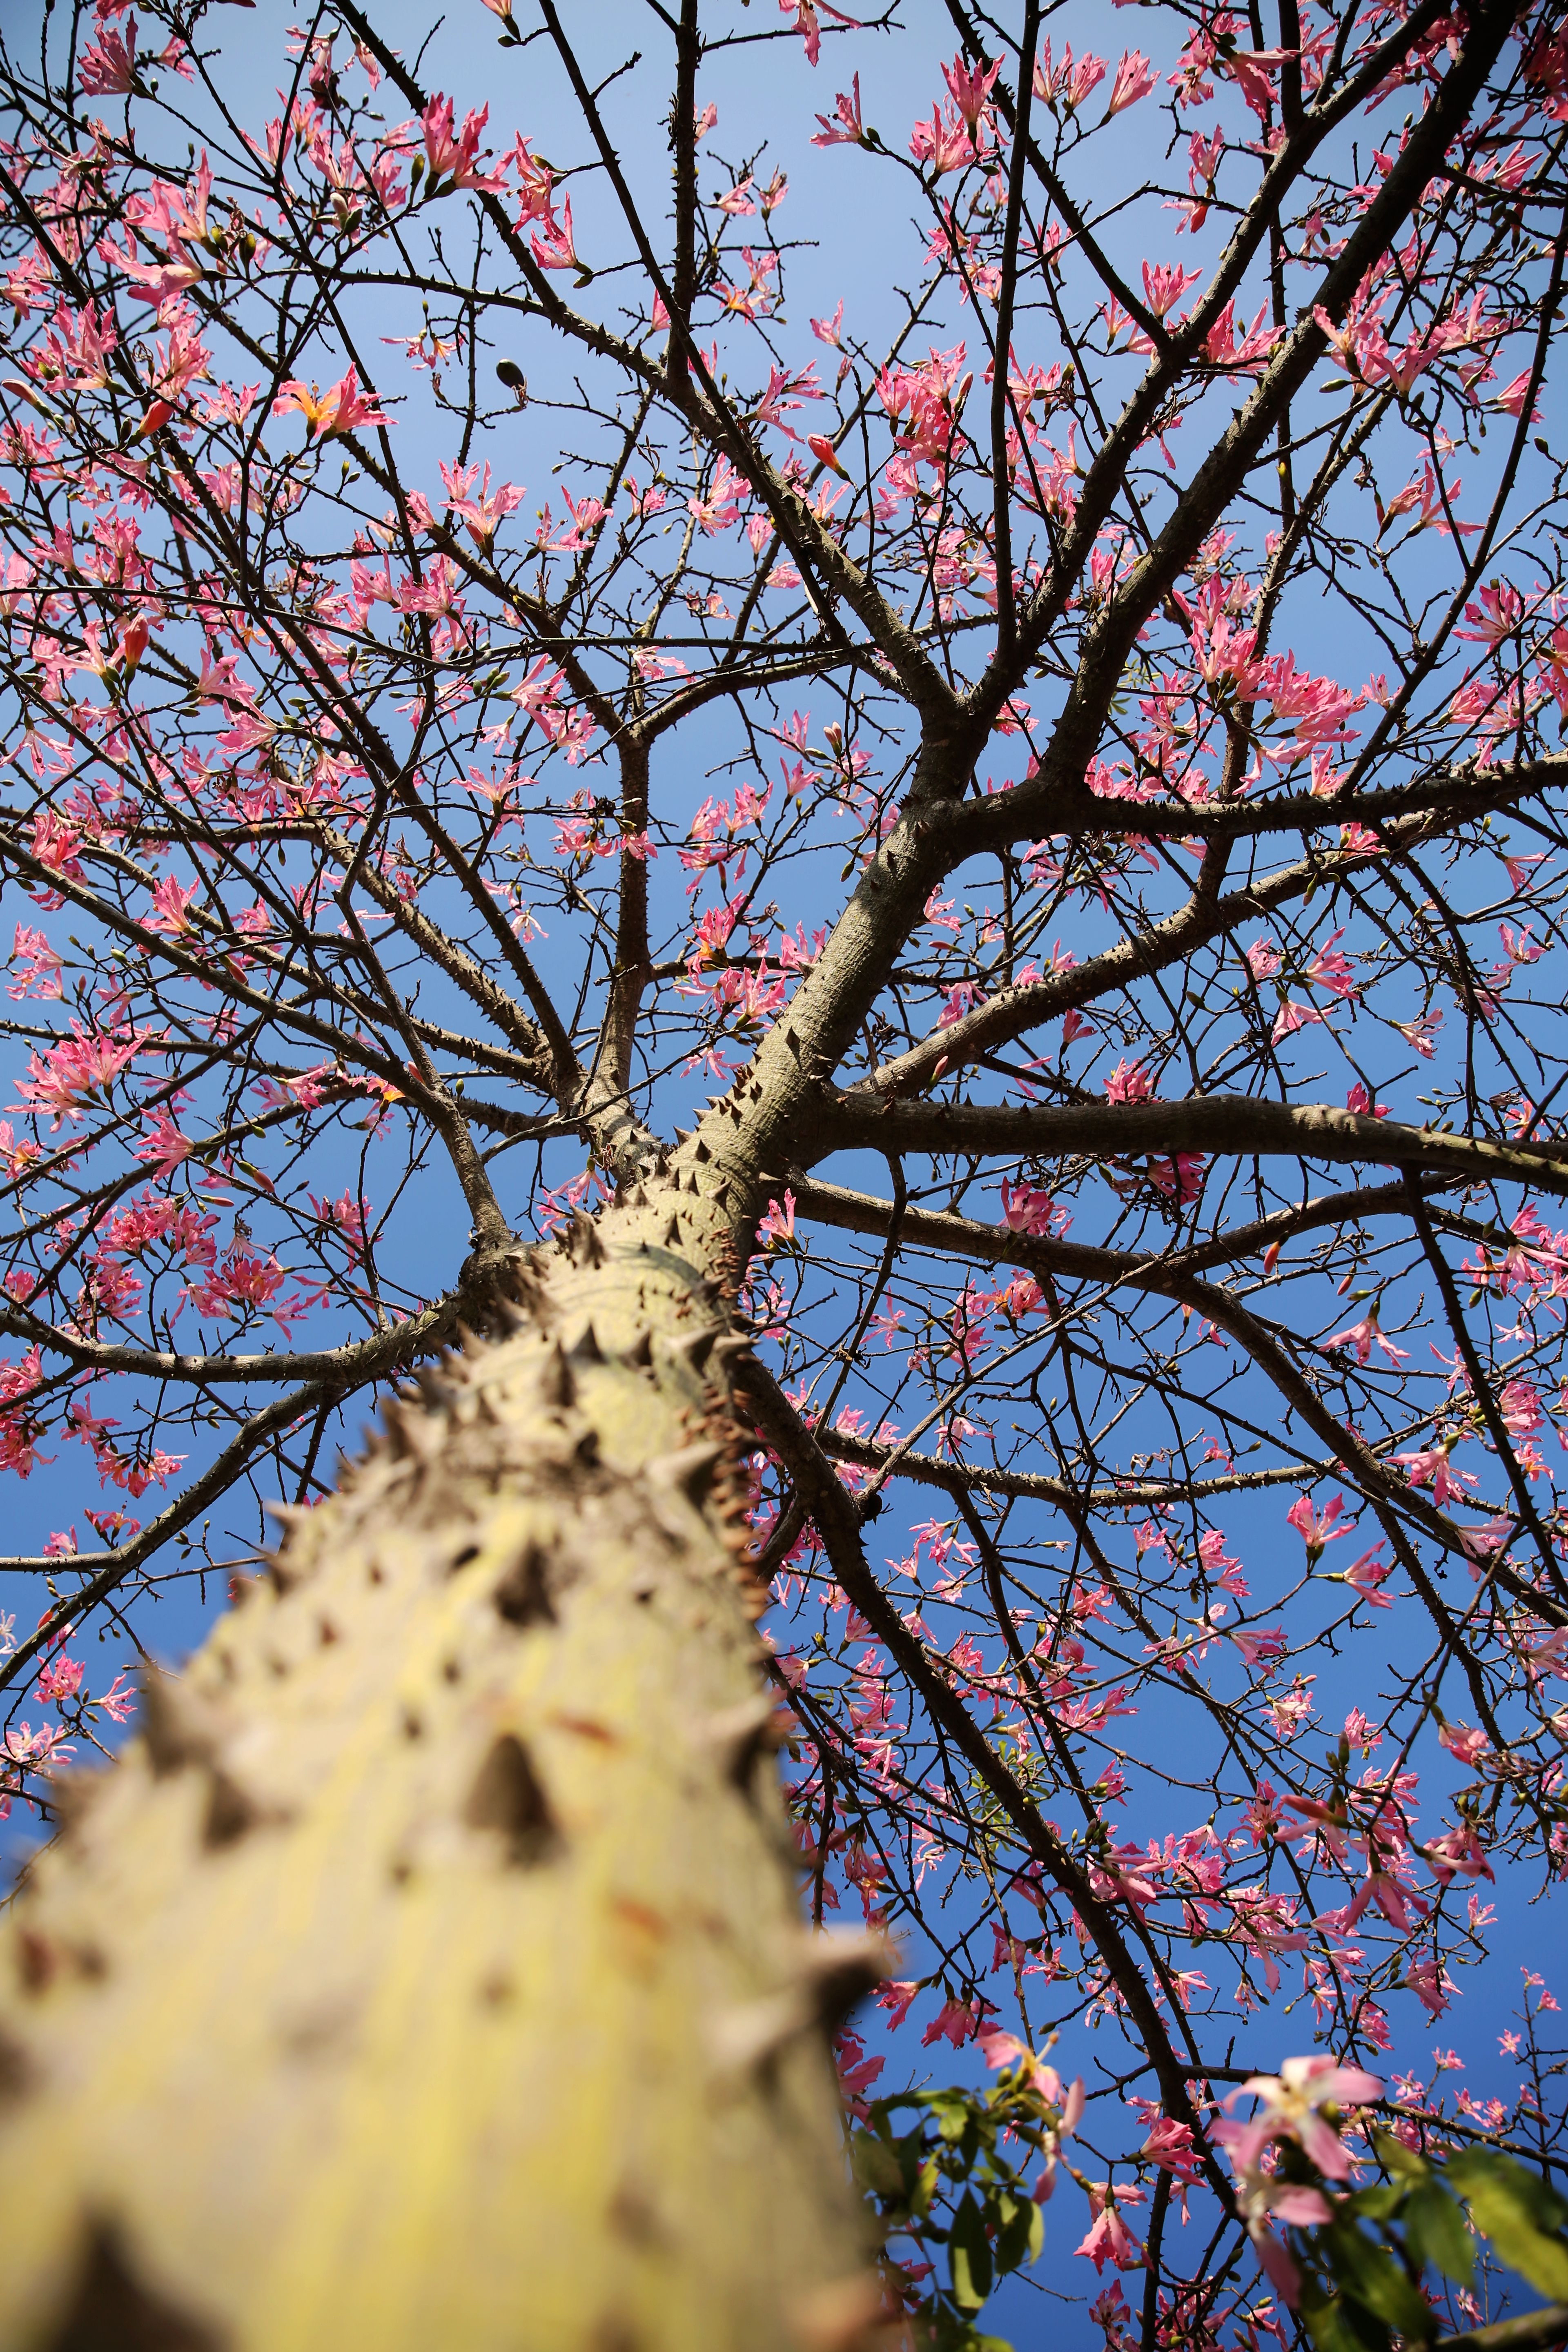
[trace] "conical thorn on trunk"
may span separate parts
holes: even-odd
[[[776,1751],[785,1736],[777,1699],[772,1693],[762,1692],[708,1718],[700,1727],[699,1739],[713,1755],[723,1779],[743,1794],[748,1793],[754,1767],[763,1754]]]
[[[596,1336],[593,1323],[590,1319],[585,1322],[569,1351],[572,1360],[582,1365],[602,1365],[605,1359]]]
[[[574,1209],[568,1241],[569,1251],[574,1264],[598,1267],[605,1263],[606,1254],[595,1223],[579,1206]]]
[[[699,1507],[710,1490],[715,1471],[722,1457],[723,1449],[716,1444],[701,1443],[684,1448],[649,1462],[647,1475],[657,1486],[679,1491]]]
[[[859,2001],[892,1974],[899,1962],[897,1949],[883,1935],[845,1928],[805,1935],[800,1953],[797,1979],[821,2030],[831,2038]]]
[[[195,1764],[210,1762],[219,1748],[224,1727],[214,1710],[187,1688],[179,1678],[151,1667],[142,1675],[140,1729],[154,1776],[162,1779]]]
[[[712,1325],[685,1335],[669,1342],[669,1352],[672,1358],[684,1363],[694,1372],[701,1371],[720,1335],[720,1326]]]

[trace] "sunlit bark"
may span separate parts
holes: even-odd
[[[447,1360],[326,1504],[294,1519],[278,1557],[183,1676],[150,1690],[145,1732],[102,1780],[79,1782],[72,1832],[39,1865],[5,1932],[8,2190],[0,2209],[0,2340],[10,2346],[132,2345],[468,2352],[797,2347],[865,2315],[864,2252],[838,2158],[837,2103],[822,2030],[876,1969],[869,1938],[809,1938],[798,1923],[771,1755],[775,1701],[761,1669],[726,1376],[713,1291],[668,1234],[677,1194],[578,1231],[575,1252],[500,1274],[494,1334]]]

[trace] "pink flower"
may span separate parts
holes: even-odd
[[[1529,394],[1532,371],[1527,369],[1516,376],[1502,392],[1494,395],[1490,404],[1517,417],[1521,417],[1525,401]],[[1529,422],[1532,424],[1539,420],[1539,408],[1532,408]]]
[[[1239,341],[1237,338],[1234,299],[1228,301],[1205,337],[1205,355],[1214,365],[1228,372],[1259,373],[1263,363],[1283,335],[1284,330],[1267,324],[1267,305],[1261,305],[1250,327],[1244,329]]]
[[[1315,953],[1305,972],[1309,982],[1342,999],[1353,998],[1358,992],[1351,962],[1337,948],[1337,942],[1343,935],[1342,926]]]
[[[1466,1766],[1473,1766],[1485,1755],[1490,1752],[1490,1742],[1483,1732],[1462,1725],[1445,1723],[1439,1727],[1439,1742]]]
[[[1425,1849],[1428,1863],[1441,1885],[1447,1886],[1456,1875],[1471,1881],[1482,1876],[1491,1882],[1495,1876],[1475,1825],[1467,1820],[1429,1843]]]
[[[1325,1349],[1347,1344],[1353,1346],[1358,1364],[1364,1365],[1368,1362],[1371,1348],[1375,1344],[1389,1361],[1397,1365],[1409,1360],[1409,1352],[1395,1346],[1381,1330],[1375,1304],[1358,1323],[1327,1338],[1321,1344]]]
[[[75,1697],[80,1689],[84,1675],[84,1666],[79,1661],[58,1655],[45,1664],[38,1677],[35,1694],[40,1701],[57,1703]]]
[[[975,2037],[979,2030],[978,2001],[971,2004],[949,1998],[921,2036],[922,2046],[928,2046],[942,2039],[947,2039],[956,2049]]]
[[[1105,1080],[1105,1094],[1109,1102],[1137,1102],[1150,1098],[1152,1092],[1152,1082],[1147,1070],[1139,1063],[1129,1065],[1123,1057]]]
[[[1024,2066],[1030,2084],[1050,2106],[1064,2105],[1061,2080],[1056,2069],[1038,2058],[1023,2041],[1001,2031],[990,2030],[979,2034],[979,2047],[988,2067],[994,2070],[1015,2065]],[[1076,2097],[1078,2113],[1081,2114],[1083,2084],[1078,2080],[1067,2096],[1070,2102]]]
[[[575,252],[570,196],[563,202],[563,220],[558,224],[553,218],[547,218],[543,236],[535,231],[531,236],[531,246],[535,261],[543,270],[572,269],[581,270],[582,265]]]
[[[443,462],[440,468],[447,494],[447,506],[462,519],[472,538],[483,551],[488,551],[500,521],[521,505],[525,493],[522,488],[505,482],[491,490],[489,464],[486,461],[477,496],[473,495],[479,467],[449,467]]]
[[[1325,1016],[1315,1008],[1294,1001],[1289,1001],[1279,1008],[1271,1030],[1271,1043],[1276,1044],[1307,1025],[1324,1023]]]
[[[156,885],[153,893],[153,911],[145,919],[148,929],[174,937],[189,930],[188,911],[190,905],[200,894],[200,885],[181,886],[174,877],[166,877]]]
[[[787,16],[793,8],[795,15],[795,29],[801,33],[808,64],[815,68],[819,61],[820,47],[820,30],[816,11],[812,0],[779,0],[780,10]]]
[[[1201,2160],[1196,2149],[1191,2126],[1161,2116],[1152,2126],[1142,2153],[1184,2183],[1191,2183],[1200,2177]]]
[[[978,160],[970,128],[953,109],[936,105],[930,121],[917,121],[910,137],[910,152],[917,163],[930,163],[938,177],[963,169]]]
[[[1449,1467],[1449,1448],[1445,1444],[1437,1444],[1423,1450],[1395,1454],[1394,1460],[1406,1466],[1409,1481],[1414,1486],[1433,1486],[1433,1499],[1439,1507],[1451,1500],[1465,1501],[1464,1485],[1474,1486],[1479,1482],[1472,1474],[1454,1474]]]
[[[961,58],[955,58],[951,64],[944,64],[942,70],[951,96],[959,114],[973,131],[985,110],[989,94],[1000,70],[1000,61],[972,67],[966,66]]]
[[[1131,2201],[1142,2200],[1142,2189],[1112,2190],[1107,2183],[1089,2188],[1092,2225],[1074,2253],[1092,2260],[1099,2273],[1109,2260],[1120,2272],[1142,2267],[1145,2259],[1142,2245],[1131,2235],[1118,2210],[1118,2198]]]
[[[460,132],[455,132],[453,102],[439,93],[426,106],[422,120],[431,193],[435,193],[437,182],[445,180],[453,187],[490,194],[500,192],[504,184],[504,163],[500,173],[485,173],[479,169],[479,143],[488,119],[488,104],[480,112],[468,111]]]
[[[328,437],[363,426],[386,426],[393,422],[377,408],[374,397],[360,391],[356,369],[352,365],[342,379],[322,393],[295,378],[284,383],[273,403],[271,414],[276,416],[297,410],[306,417],[313,438]]]
[[[826,147],[836,143],[868,144],[861,116],[861,104],[858,75],[855,74],[851,96],[841,91],[836,95],[835,115],[831,119],[819,114],[816,119],[823,128],[810,142],[815,146]]]
[[[22,1102],[13,1108],[52,1112],[51,1127],[57,1129],[63,1118],[80,1120],[83,1102],[89,1099],[106,1100],[110,1086],[149,1041],[153,1033],[139,1030],[119,1039],[89,1034],[73,1016],[70,1035],[59,1042],[42,1060],[36,1052],[30,1055],[28,1078],[17,1087]]]
[[[1301,2284],[1300,2272],[1289,2251],[1267,2224],[1270,2213],[1297,2227],[1311,2227],[1332,2220],[1332,2210],[1318,2189],[1249,2169],[1238,2185],[1238,2201],[1255,2252],[1282,2300],[1291,2308],[1299,2306]]]
[[[1321,2111],[1324,2106],[1365,2104],[1383,2097],[1383,2082],[1358,2069],[1342,2065],[1327,2053],[1285,2059],[1279,2076],[1256,2075],[1225,2099],[1227,2109],[1247,2095],[1262,2101],[1262,2111],[1247,2122],[1222,2121],[1210,2126],[1209,2137],[1227,2147],[1238,2174],[1255,2168],[1265,2147],[1275,2140],[1294,2140],[1326,2178],[1339,2181],[1350,2176],[1352,2158]]]
[[[886,2061],[881,2055],[868,2058],[862,2040],[849,2027],[844,2027],[834,2039],[834,2054],[840,2089],[848,2111],[864,2121],[868,2112],[864,2096],[883,2072]]]
[[[138,299],[160,310],[201,280],[202,270],[187,257],[142,262],[136,257],[134,237],[128,234],[127,248],[122,252],[107,237],[100,240],[98,250],[102,258],[131,279]]]
[[[61,821],[51,809],[42,808],[33,818],[32,849],[34,857],[68,879],[80,879],[80,870],[78,854],[79,834]]]
[[[1103,79],[1108,68],[1104,59],[1087,52],[1075,61],[1070,43],[1065,44],[1060,68],[1053,68],[1051,40],[1047,37],[1036,65],[1033,79],[1034,91],[1046,102],[1075,112]]]
[[[519,134],[508,163],[517,172],[521,204],[515,226],[520,231],[532,221],[552,222],[553,175],[550,167],[531,152],[529,142]]]
[[[841,24],[851,28],[860,29],[859,22],[831,5],[829,0],[779,0],[781,14],[795,16],[795,29],[801,34],[808,64],[815,68],[819,61],[820,39],[819,9]]]
[[[1449,2004],[1452,1983],[1447,1972],[1434,1958],[1426,1957],[1412,1961],[1404,1982],[1415,1992],[1432,2019],[1441,2018]]]
[[[74,1752],[62,1745],[67,1736],[62,1727],[41,1725],[36,1731],[26,1720],[10,1725],[0,1740],[0,1758],[15,1765],[30,1766],[41,1763],[57,1753],[63,1757]]]
[[[1517,631],[1524,616],[1524,601],[1521,592],[1507,582],[1495,581],[1480,589],[1478,602],[1465,606],[1465,618],[1475,625],[1454,632],[1457,637],[1494,647]]]
[[[148,1133],[136,1147],[135,1157],[140,1160],[155,1165],[163,1175],[168,1175],[189,1153],[192,1147],[166,1109],[159,1110]]]
[[[795,1196],[791,1189],[785,1188],[782,1210],[776,1200],[770,1200],[766,1214],[757,1229],[758,1244],[768,1247],[779,1240],[795,1241]]]
[[[331,1226],[342,1233],[352,1244],[363,1246],[364,1236],[364,1203],[346,1189],[338,1199],[308,1194],[311,1209],[319,1223]]]
[[[1169,1156],[1151,1155],[1147,1171],[1150,1181],[1158,1192],[1179,1206],[1187,1206],[1201,1195],[1207,1163],[1206,1155],[1184,1152]]]
[[[1105,120],[1109,121],[1126,107],[1140,100],[1157,86],[1158,75],[1140,51],[1124,52],[1118,67]]]
[[[1055,1202],[1048,1193],[1024,1183],[1013,1187],[1005,1179],[1000,1186],[1005,1219],[1010,1230],[1038,1236],[1048,1234],[1057,1213]]]
[[[910,2008],[921,1989],[919,1981],[888,1979],[879,1988],[874,1997],[878,2004],[888,2010],[889,2029],[903,2025]]]
[[[1378,1560],[1375,1548],[1357,1559],[1348,1570],[1343,1571],[1343,1580],[1358,1592],[1374,1609],[1387,1609],[1393,1604],[1382,1596],[1380,1589],[1393,1571],[1391,1566]]]
[[[1287,1522],[1300,1533],[1307,1547],[1309,1562],[1315,1562],[1329,1542],[1348,1535],[1356,1524],[1352,1519],[1342,1527],[1334,1526],[1344,1507],[1342,1495],[1335,1494],[1321,1516],[1315,1513],[1309,1496],[1301,1495],[1286,1514]]]
[[[151,635],[150,625],[145,617],[139,615],[124,624],[117,630],[114,659],[128,677],[134,674],[146,650]]]
[[[979,985],[973,982],[960,982],[947,995],[938,1013],[938,1025],[944,1028],[952,1025],[964,1017],[984,1000]]]
[[[1156,317],[1163,319],[1173,305],[1190,286],[1197,282],[1203,274],[1200,269],[1185,270],[1179,266],[1154,265],[1145,260],[1142,264],[1142,278],[1147,305]]]
[[[105,26],[99,42],[82,54],[78,69],[80,87],[85,95],[120,95],[131,93],[134,86],[138,26],[135,17],[132,17],[123,38]]]
[[[6,992],[11,1000],[21,1000],[32,995],[40,999],[62,998],[62,958],[50,947],[45,934],[36,929],[20,924],[16,925],[11,962],[21,965],[16,979]]]
[[[134,1685],[128,1684],[122,1675],[118,1676],[112,1686],[92,1704],[102,1710],[113,1722],[124,1722],[137,1705],[137,1693]]]

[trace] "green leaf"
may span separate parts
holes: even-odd
[[[973,2193],[966,2190],[954,2214],[949,2237],[949,2263],[954,2299],[966,2309],[977,2311],[989,2294],[993,2283],[993,2261],[981,2211]]]
[[[875,2135],[862,2131],[855,2133],[851,2145],[851,2160],[855,2178],[862,2189],[881,2197],[903,2199],[906,2193],[905,2172],[897,2149]]]
[[[962,2138],[971,2120],[969,2101],[961,2092],[944,2092],[928,2095],[925,2102],[931,2109],[942,2137],[949,2143],[954,2143]]]
[[[1404,2212],[1405,2241],[1412,2257],[1424,2267],[1432,2265],[1458,2285],[1468,2286],[1474,2273],[1474,2244],[1457,2200],[1435,2179],[1416,2188],[1410,2195]]]
[[[993,2253],[998,2273],[1005,2274],[1035,2259],[1043,2242],[1043,2217],[1032,2199],[1000,2193],[986,2200],[987,2213],[996,2229]]]
[[[1327,2296],[1314,2280],[1303,2280],[1301,2315],[1317,2352],[1389,2352],[1391,2339],[1388,2328],[1362,2307],[1349,2305],[1342,2295]]]
[[[1426,2342],[1436,2334],[1436,2317],[1389,2251],[1365,2236],[1352,2222],[1345,2220],[1322,2229],[1318,2237],[1318,2249],[1345,2296],[1406,2337]]]
[[[894,2139],[893,2144],[900,2163],[902,2180],[901,2193],[906,2203],[913,2206],[921,2197],[925,2176],[926,2158],[923,2130],[918,2126],[913,2131]],[[926,2203],[930,2202],[930,2192],[926,2191]]]
[[[1562,2235],[1568,2208],[1545,2180],[1500,2151],[1474,2147],[1450,2159],[1447,2174],[1464,2198],[1478,2229],[1492,2243],[1502,2261],[1519,2273],[1542,2294],[1555,2301],[1568,2299],[1568,2245]]]
[[[1336,2307],[1347,2347],[1354,2347],[1354,2352],[1387,2352],[1392,2343],[1391,2332],[1385,2323],[1365,2305],[1348,2296],[1337,2299]]]
[[[1418,2152],[1411,2149],[1390,2133],[1378,2131],[1373,2134],[1373,2149],[1384,2167],[1399,2179],[1412,2183],[1429,2179],[1432,2168]]]
[[[1474,2147],[1449,2158],[1446,2174],[1468,2197],[1472,2181],[1487,2179],[1505,2184],[1535,2226],[1548,2235],[1568,2231],[1568,2200],[1556,2190],[1546,2177],[1533,2171],[1500,2149]]]
[[[967,2319],[941,2305],[923,2315],[931,2331],[930,2341],[933,2352],[1013,2352],[1013,2347],[1006,2340],[978,2333]]]
[[[1407,2184],[1397,2182],[1389,2184],[1374,2184],[1355,2192],[1344,2201],[1351,2211],[1370,2219],[1385,2221],[1397,2216],[1410,2193]]]

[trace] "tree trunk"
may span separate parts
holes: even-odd
[[[389,1432],[324,1506],[295,1517],[278,1559],[180,1678],[149,1690],[142,1733],[114,1769],[73,1785],[69,1832],[33,1869],[1,1948],[0,2345],[63,2352],[783,2352],[858,2342],[868,2309],[867,2245],[843,2169],[837,2096],[821,2028],[878,1969],[862,1939],[808,1938],[797,1917],[753,1624],[759,1596],[738,1550],[736,1458],[710,1286],[678,1249],[668,1188],[658,1202],[578,1224],[571,1252],[516,1268],[520,1304],[498,1307],[497,1333],[423,1379],[428,1403],[388,1406]]]

